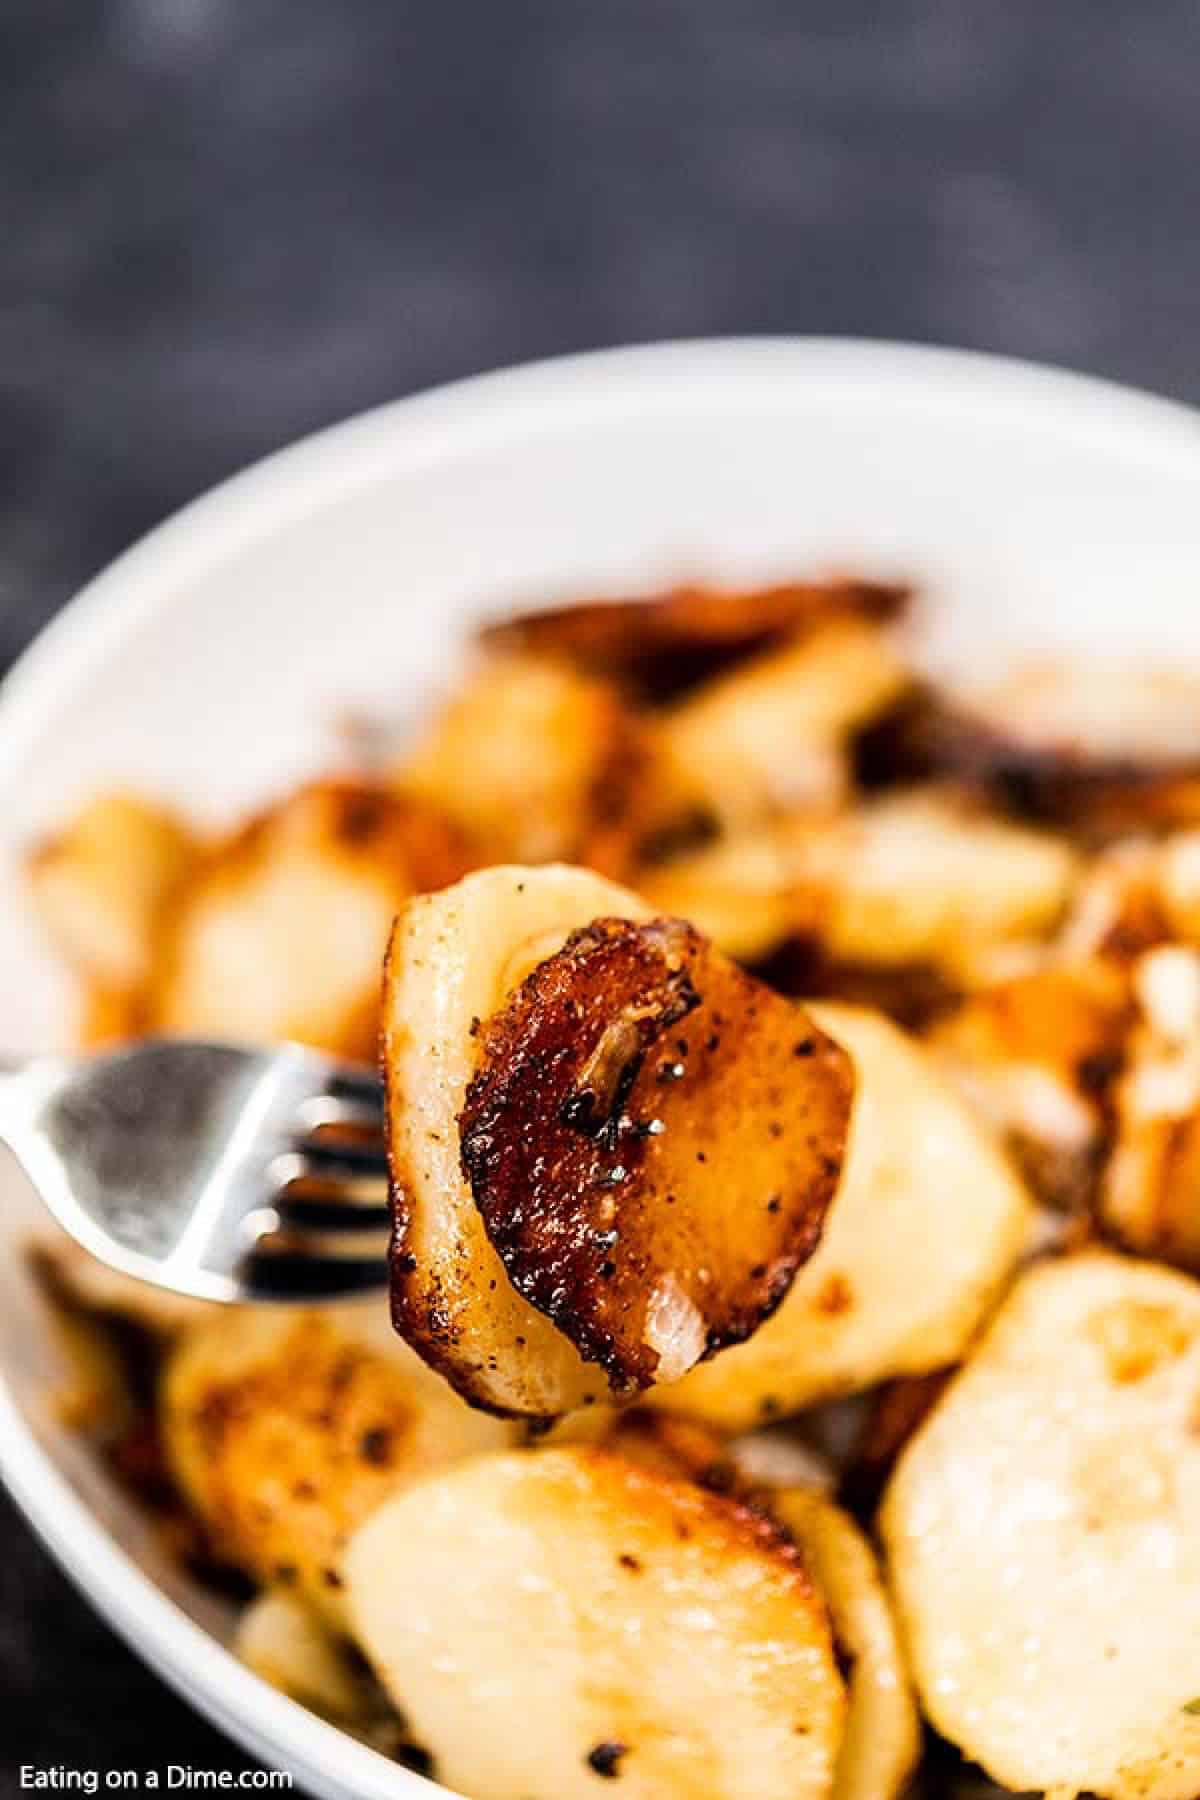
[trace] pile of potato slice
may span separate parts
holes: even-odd
[[[98,1316],[135,1316],[161,1362],[154,1413],[167,1470],[214,1558],[256,1584],[237,1648],[264,1677],[387,1753],[408,1756],[475,1800],[575,1800],[611,1784],[639,1800],[884,1800],[965,1792],[980,1772],[1005,1791],[1112,1800],[1194,1800],[1200,1782],[1200,1241],[1200,680],[1044,666],[989,689],[936,690],[905,657],[903,589],[844,579],[731,594],[705,589],[528,614],[482,632],[473,671],[409,747],[307,785],[215,839],[133,793],[104,794],[30,856],[33,897],[79,980],[86,1042],[147,1032],[299,1039],[383,1067],[395,1217],[390,1302],[294,1310],[171,1309],[73,1259],[66,1283]]]

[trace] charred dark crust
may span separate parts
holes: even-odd
[[[746,659],[839,616],[884,624],[901,615],[911,592],[902,586],[846,579],[814,583],[792,583],[741,592],[693,586],[679,587],[649,598],[597,600],[526,613],[485,628],[479,638],[488,648],[565,657],[586,671],[613,679],[642,700],[659,705]]]
[[[481,1033],[479,1063],[460,1117],[462,1165],[487,1231],[515,1289],[573,1342],[585,1360],[601,1365],[616,1393],[633,1394],[655,1380],[660,1352],[646,1340],[652,1299],[668,1277],[702,1322],[704,1355],[747,1338],[782,1301],[798,1269],[816,1247],[842,1164],[853,1085],[848,1058],[804,1016],[721,957],[688,925],[664,918],[644,925],[609,918],[574,933],[560,952],[541,964]]]
[[[867,791],[934,779],[951,780],[975,790],[1010,813],[1034,823],[1072,828],[1102,839],[1133,830],[1177,826],[1200,818],[1200,756],[1142,763],[1131,758],[1097,756],[1063,745],[1022,744],[924,684],[916,686],[860,734],[853,749],[856,778]]]

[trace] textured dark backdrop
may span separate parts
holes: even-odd
[[[679,334],[811,331],[917,337],[1055,359],[1199,400],[1200,7],[1188,0],[486,0],[0,0],[0,666],[91,572],[181,501],[285,440],[369,403],[491,365],[578,347]],[[5,1509],[0,1567],[0,1794],[16,1793],[18,1764],[242,1767],[238,1756],[176,1703],[104,1631]]]

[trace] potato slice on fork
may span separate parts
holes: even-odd
[[[470,1399],[493,1410],[551,1416],[614,1392],[623,1396],[679,1375],[723,1344],[743,1339],[775,1308],[816,1243],[841,1168],[852,1095],[849,1058],[797,1007],[750,978],[679,921],[647,920],[642,901],[581,869],[491,869],[408,905],[393,934],[386,985],[384,1051],[390,1148],[396,1203],[393,1304],[396,1327]]]

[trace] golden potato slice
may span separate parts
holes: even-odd
[[[712,811],[729,827],[753,824],[771,812],[800,807],[830,808],[845,800],[850,783],[846,746],[852,732],[886,705],[908,682],[908,673],[883,633],[873,625],[850,619],[836,621],[747,662],[698,689],[663,715],[661,743],[681,782],[706,800]]]
[[[798,827],[788,851],[801,922],[815,921],[815,932],[827,954],[838,960],[892,965],[935,963],[958,973],[983,949],[1002,941],[1047,933],[1064,911],[1076,870],[1076,857],[1065,843],[1051,836],[989,818],[946,794],[917,790],[877,800],[836,821]]]
[[[838,618],[886,623],[901,615],[910,596],[906,588],[851,579],[834,579],[813,583],[790,583],[749,590],[731,590],[689,585],[639,599],[586,601],[523,614],[484,628],[479,637],[488,648],[563,657],[586,671],[612,678],[651,703],[666,700],[752,655]]]
[[[173,813],[131,794],[115,791],[95,797],[69,826],[36,848],[28,860],[28,875],[34,900],[58,948],[77,974],[109,991],[135,988],[150,974],[157,932],[165,909],[194,866],[200,850],[190,831]]]
[[[398,783],[453,818],[479,848],[481,862],[590,861],[593,850],[619,861],[619,838],[633,834],[633,813],[647,804],[648,748],[636,720],[613,689],[556,660],[532,657],[509,657],[483,665],[454,696],[394,773]]]
[[[168,1358],[162,1386],[162,1416],[168,1460],[187,1500],[204,1523],[216,1555],[262,1582],[288,1586],[337,1629],[345,1623],[338,1560],[349,1535],[374,1508],[403,1485],[441,1466],[511,1442],[511,1428],[472,1412],[396,1338],[376,1301],[316,1310],[264,1309],[227,1310],[186,1332]]]
[[[387,957],[384,1010],[384,1072],[396,1225],[392,1261],[392,1308],[396,1329],[473,1404],[504,1412],[552,1417],[607,1396],[608,1385],[600,1369],[586,1367],[572,1345],[512,1287],[487,1234],[461,1167],[458,1119],[475,1066],[480,1028],[539,961],[558,950],[570,932],[600,916],[645,917],[646,908],[636,896],[585,870],[552,866],[543,868],[500,867],[474,873],[448,891],[412,901],[398,918]]]
[[[696,1794],[712,1800],[830,1800],[846,1704],[824,1611],[792,1543],[752,1509],[593,1447],[482,1457],[391,1502],[357,1533],[344,1560],[353,1630],[390,1693],[405,1707],[418,1739],[432,1751],[438,1778],[479,1800],[581,1800],[598,1792],[598,1777],[619,1778],[619,1792],[637,1800]]]
[[[1133,1016],[1128,983],[1108,962],[1095,959],[1085,964],[1046,965],[1031,973],[981,989],[935,1026],[928,1040],[946,1071],[974,1107],[998,1130],[1038,1196],[1058,1209],[1080,1211],[1092,1203],[1111,1132],[1110,1091],[1121,1064]]]
[[[1200,1381],[1200,1286],[1180,1274],[1093,1251],[1040,1267],[1023,1277],[977,1350],[905,1451],[885,1497],[881,1520],[892,1580],[923,1704],[936,1728],[1008,1789],[1094,1794],[1105,1800],[1192,1800],[1200,1788],[1200,1654],[1193,1599],[1200,1588],[1200,1443],[1195,1430]]]
[[[848,1675],[849,1706],[833,1791],[834,1800],[899,1800],[917,1764],[921,1746],[920,1721],[910,1677],[900,1647],[896,1625],[872,1545],[848,1514],[822,1495],[803,1488],[789,1488],[770,1497],[771,1512],[801,1549],[809,1572],[829,1609],[835,1642]]]
[[[749,1337],[774,1310],[815,1247],[843,1159],[852,1092],[849,1058],[795,1006],[752,979],[681,921],[605,919],[577,930],[558,953],[542,961],[479,1033],[477,1066],[460,1116],[461,1158],[487,1232],[516,1290],[555,1323],[588,1361],[601,1364],[617,1394],[675,1380],[703,1356]]]
[[[396,911],[411,895],[457,878],[468,864],[459,839],[442,818],[418,801],[401,799],[383,789],[351,782],[326,782],[298,791],[212,852],[174,910],[160,972],[151,997],[150,1026],[164,1032],[252,1041],[293,1038],[350,1058],[374,1061],[377,1049],[381,964]]]
[[[857,1083],[846,1162],[820,1244],[776,1312],[747,1343],[723,1351],[662,1394],[652,1392],[648,1400],[735,1429],[900,1375],[925,1373],[957,1360],[1010,1273],[1027,1239],[1033,1209],[1023,1186],[923,1049],[879,1015],[839,1005],[813,1005],[815,1021],[853,1058]]]

